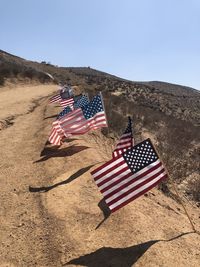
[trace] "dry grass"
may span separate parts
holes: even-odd
[[[199,203],[200,203],[200,179],[196,179],[191,181],[190,181],[188,185],[187,194],[189,194],[193,200]]]

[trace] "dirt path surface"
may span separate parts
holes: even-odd
[[[0,267],[30,267],[37,266],[42,267],[77,266],[102,267],[113,266],[117,267],[146,266],[199,266],[200,260],[200,236],[191,232],[191,228],[181,206],[155,189],[144,196],[136,200],[114,214],[110,215],[107,210],[100,194],[90,175],[90,171],[101,162],[110,159],[112,143],[97,131],[93,133],[66,141],[60,148],[45,145],[51,124],[60,108],[55,105],[48,105],[48,98],[56,89],[54,85],[11,88],[0,89],[0,179],[1,183],[0,192]],[[188,208],[197,229],[200,230],[199,210],[189,204]]]

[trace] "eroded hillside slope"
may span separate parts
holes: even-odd
[[[0,187],[1,204],[0,209],[0,266],[24,267],[41,266],[39,267],[80,266],[102,267],[113,266],[117,267],[142,266],[199,266],[200,257],[199,250],[200,236],[191,232],[191,227],[180,205],[174,200],[155,189],[113,214],[109,214],[102,197],[92,179],[90,171],[111,157],[113,142],[112,127],[119,131],[125,124],[122,106],[117,105],[108,113],[112,126],[104,135],[99,131],[80,137],[69,139],[59,148],[46,144],[47,137],[52,123],[60,109],[55,105],[48,105],[48,96],[56,90],[56,86],[46,86],[22,87],[20,88],[4,88],[0,93],[0,118],[7,126],[1,128],[0,135],[1,156]],[[140,110],[135,104],[130,107],[136,121],[136,139],[138,140],[143,137],[151,137],[159,150],[161,142],[158,133],[155,134],[151,127],[149,109]],[[194,204],[186,203],[187,207],[197,229],[200,230],[199,219],[199,210]],[[158,112],[157,129],[162,128],[162,123],[166,126]],[[108,109],[111,94],[104,93],[106,102],[106,109]],[[162,146],[162,152],[167,154],[166,147]],[[120,128],[115,124],[115,120],[121,123]],[[79,91],[86,90],[83,86],[79,86]],[[11,118],[10,124],[5,123]]]

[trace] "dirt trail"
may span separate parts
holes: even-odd
[[[37,266],[41,267],[78,266],[104,267],[111,266],[121,267],[138,266],[199,266],[200,258],[200,237],[192,233],[190,225],[180,206],[173,200],[164,196],[155,189],[117,212],[109,216],[99,192],[90,175],[90,170],[100,163],[110,158],[112,142],[104,137],[97,131],[84,136],[68,140],[59,149],[45,144],[51,124],[60,108],[55,105],[48,105],[48,97],[57,87],[48,86],[21,87],[12,89],[4,88],[0,93],[0,120],[4,122],[12,117],[12,123],[0,131],[0,146],[1,150],[0,173],[1,186],[0,191],[0,267],[29,267]],[[199,210],[191,206],[187,206],[197,227],[200,231],[199,218]]]

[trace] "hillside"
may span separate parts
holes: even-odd
[[[56,84],[58,81],[67,82],[70,84],[78,86],[79,91],[87,91],[91,97],[98,91],[103,91],[109,124],[109,133],[114,137],[118,136],[121,132],[126,123],[125,117],[129,114],[133,117],[136,143],[145,137],[150,134],[158,148],[173,178],[179,182],[184,180],[190,182],[198,176],[199,162],[199,133],[200,111],[200,93],[195,89],[177,85],[161,82],[148,82],[148,83],[128,81],[103,72],[95,70],[89,67],[85,68],[59,67],[48,64],[33,62],[9,54],[1,50],[0,53],[0,76],[3,70],[2,65],[9,67],[12,65],[19,69],[19,73],[14,76],[20,78],[21,68],[25,70],[32,70],[36,73],[48,73],[52,75]],[[42,82],[52,83],[52,80],[46,75]],[[31,81],[29,78],[30,83],[36,80],[33,74]],[[105,130],[104,134],[108,134]]]
[[[103,162],[109,160],[117,137],[126,126],[126,115],[130,114],[133,118],[135,139],[136,143],[145,138],[150,137],[161,155],[179,189],[196,229],[200,231],[199,216],[199,136],[200,97],[198,90],[160,82],[146,83],[129,81],[89,68],[63,68],[28,61],[0,51],[0,74],[3,61],[4,67],[14,64],[19,70],[18,74],[6,78],[4,85],[0,89],[0,135],[1,159],[0,178],[1,182],[0,231],[0,267],[32,267],[89,266],[93,267],[170,266],[187,266],[198,267],[200,260],[199,249],[200,235],[191,232],[191,227],[169,181],[154,189],[110,216],[99,191],[92,179],[90,172]],[[57,84],[52,84],[52,80],[41,81],[35,76],[22,78],[19,65],[24,69],[31,68],[36,72],[50,73],[58,81],[68,81],[78,93],[86,90],[90,96],[101,90],[104,97],[109,125],[109,129],[92,132],[86,135],[67,140],[61,147],[54,147],[46,143],[51,124],[60,110],[58,106],[48,104],[49,98],[57,89]],[[189,203],[184,197],[191,199]]]

